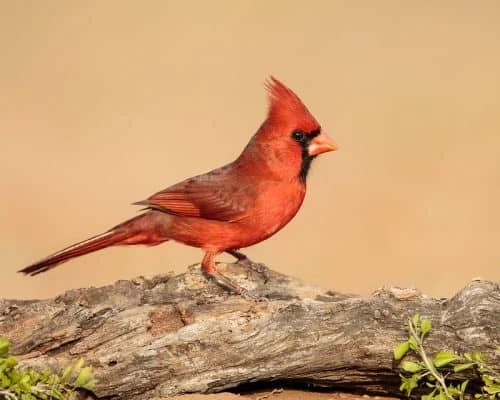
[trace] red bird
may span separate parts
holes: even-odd
[[[114,227],[106,232],[70,246],[18,271],[31,275],[39,274],[73,258],[111,246],[143,244],[152,246],[171,240],[203,249],[205,253],[201,265],[204,272],[215,279],[218,283],[240,294],[250,295],[246,290],[216,270],[215,258],[219,253],[226,252],[236,257],[238,261],[258,270],[263,268],[262,264],[254,263],[238,250],[260,242],[268,238],[285,226],[297,213],[304,199],[306,188],[306,179],[312,160],[319,154],[337,149],[336,143],[326,134],[296,94],[272,76],[265,84],[271,100],[267,118],[236,160],[210,172],[187,179],[134,204],[145,206],[147,211]]]

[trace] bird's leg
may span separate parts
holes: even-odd
[[[203,272],[215,280],[216,283],[225,288],[235,293],[251,299],[257,299],[258,297],[254,295],[248,290],[239,285],[235,282],[221,273],[216,270],[215,261],[215,254],[210,252],[206,252],[201,264]]]
[[[265,282],[267,282],[270,276],[269,269],[266,265],[262,263],[258,263],[253,261],[244,254],[236,250],[227,250],[226,252],[236,258],[238,263],[243,265],[261,274],[264,278]]]

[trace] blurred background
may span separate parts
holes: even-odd
[[[104,285],[114,281],[173,270],[179,272],[201,259],[202,251],[173,243],[151,248],[138,246],[108,249],[70,262],[32,279],[16,273],[18,269],[65,246],[101,232],[138,212],[131,204],[185,178],[225,164],[237,156],[265,117],[268,102],[262,85],[268,74],[276,75],[299,94],[322,125],[340,145],[340,151],[323,155],[314,164],[308,182],[308,196],[298,216],[276,237],[246,250],[253,259],[265,262],[272,268],[335,290],[367,294],[384,285],[416,286],[433,296],[450,296],[475,276],[500,281],[500,3],[496,1],[236,1],[43,1],[3,2],[0,18],[0,92],[1,270],[0,297],[33,298],[53,296],[70,288]]]

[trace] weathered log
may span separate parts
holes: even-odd
[[[500,285],[489,281],[473,281],[451,299],[433,299],[418,293],[383,289],[368,297],[342,294],[307,285],[294,278],[271,271],[269,281],[237,264],[222,265],[218,267],[245,287],[270,300],[257,302],[230,294],[203,276],[196,265],[178,276],[171,273],[149,279],[141,277],[130,281],[119,281],[107,287],[71,290],[53,299],[28,301],[0,300],[0,334],[13,341],[13,353],[27,366],[42,369],[49,367],[56,370],[83,356],[94,369],[99,382],[95,389],[98,398],[147,399],[189,392],[216,392],[254,382],[284,381],[383,394],[398,394],[399,375],[392,358],[392,347],[408,337],[403,328],[410,316],[417,312],[433,321],[433,330],[426,343],[430,353],[446,348],[460,353],[474,349],[484,352],[492,365],[500,365]]]

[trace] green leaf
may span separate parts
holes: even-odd
[[[81,388],[91,391],[89,390],[92,390],[95,385],[98,381],[96,379],[92,378],[85,384]]]
[[[67,366],[69,367],[66,367],[61,377],[61,381],[65,382],[70,376],[73,372],[73,370],[72,366]]]
[[[62,374],[54,374],[48,369],[42,372],[30,369],[20,370],[17,366],[17,360],[13,357],[9,357],[10,346],[10,342],[5,339],[0,337],[0,392],[4,394],[11,395],[8,399],[27,400],[76,400],[77,394],[74,389],[77,386],[90,390],[97,381],[92,377],[92,369],[89,367],[84,367],[84,358],[77,361],[74,366],[70,366],[64,370]],[[0,394],[0,398],[6,397]]]
[[[5,359],[5,364],[6,368],[12,368],[17,365],[17,360],[13,357],[9,357]]]
[[[408,352],[409,348],[409,344],[407,340],[406,342],[401,343],[395,347],[393,351],[395,360],[399,360],[404,357],[404,355]]]
[[[448,388],[448,393],[453,397],[454,397],[460,394],[460,389],[457,387],[451,384],[447,386]]]
[[[429,333],[432,327],[432,325],[431,320],[427,319],[425,319],[421,321],[421,327],[422,335],[424,335],[424,336]]]
[[[410,361],[403,361],[401,364],[401,368],[407,372],[414,373],[419,372],[423,368],[420,364]]]
[[[435,398],[438,400],[448,400],[444,392],[440,392]]]
[[[20,381],[18,383],[19,387],[24,391],[28,393],[32,392],[31,391],[30,379],[29,375],[24,375]]]
[[[420,317],[420,316],[418,313],[416,314],[412,317],[412,324],[417,328],[419,327]]]
[[[500,382],[495,382],[495,380],[492,376],[484,375],[483,374],[482,379],[485,384],[485,391],[490,394],[495,394],[500,393]]]
[[[436,367],[439,368],[444,366],[458,359],[459,357],[453,353],[445,351],[441,351],[435,355],[433,362]]]
[[[411,336],[408,341],[409,346],[411,350],[417,351],[419,347],[419,345],[416,339],[412,336]]]
[[[6,388],[10,387],[12,383],[10,379],[5,375],[4,374],[0,374],[0,387],[5,388]]]
[[[0,357],[2,358],[7,357],[10,352],[10,346],[11,346],[10,342],[6,339],[2,337],[0,337]]]
[[[472,356],[472,360],[476,362],[477,363],[484,363],[483,357],[482,353],[478,351],[473,351],[471,355]]]
[[[400,391],[404,391],[408,397],[409,397],[413,389],[414,389],[419,386],[418,385],[418,379],[417,375],[414,375],[409,378],[406,377],[402,375],[400,375],[402,383],[400,386]]]
[[[471,368],[476,364],[472,363],[468,363],[464,364],[458,364],[454,366],[454,372],[460,372]]]
[[[86,384],[92,379],[92,368],[90,367],[84,367],[86,368],[82,368],[76,380],[75,385],[76,387],[81,388],[85,388]]]

